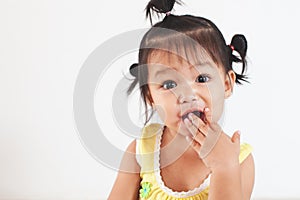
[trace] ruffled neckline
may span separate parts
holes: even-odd
[[[158,152],[154,154],[154,169],[158,169],[154,171],[156,172],[155,173],[156,181],[163,191],[169,195],[180,198],[184,198],[193,196],[200,193],[206,189],[209,186],[210,182],[210,176],[209,174],[205,180],[204,180],[200,186],[195,188],[191,190],[185,191],[174,191],[170,188],[165,185],[162,178],[161,174],[160,165],[160,151],[161,143],[164,127],[163,125],[160,129],[160,130],[156,137],[155,150],[154,152]]]

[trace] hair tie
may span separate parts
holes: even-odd
[[[229,46],[233,52],[235,49],[233,45],[229,45]]]
[[[135,77],[139,76],[138,75],[138,65],[139,67],[138,63],[135,63],[131,65],[129,69],[130,74]]]
[[[168,16],[171,14],[171,11],[169,11],[165,13],[167,17]]]

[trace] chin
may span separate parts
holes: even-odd
[[[184,136],[188,136],[190,135],[189,132],[188,128],[187,128],[182,120],[179,122],[178,123],[176,130],[177,134]]]

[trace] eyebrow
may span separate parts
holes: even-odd
[[[205,63],[197,64],[195,65],[188,68],[188,69],[195,68],[196,70],[200,68],[208,68],[213,69],[213,65],[212,67],[211,63],[207,62],[203,62]],[[154,75],[154,77],[158,77],[159,75],[164,74],[168,71],[172,71],[175,69],[170,68],[166,67],[168,68],[165,68],[161,70],[156,71]]]
[[[155,72],[154,77],[158,77],[160,74],[164,74],[168,71],[174,71],[170,68],[164,68],[166,69],[159,70]]]
[[[191,67],[197,68],[195,69],[200,68],[212,68],[213,69],[214,68],[211,62],[206,62],[198,64],[197,64]]]

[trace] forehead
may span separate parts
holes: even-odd
[[[187,44],[179,45],[175,42],[172,44],[166,45],[166,47],[165,47],[154,49],[153,48],[148,56],[148,64],[150,60],[151,61],[158,61],[163,58],[165,59],[169,58],[170,59],[176,59],[177,61],[190,63],[192,65],[196,64],[207,63],[208,61],[212,61],[212,59],[206,50],[201,46],[199,44],[195,45],[191,45]]]
[[[177,70],[185,70],[189,69],[189,70],[199,66],[208,66],[218,68],[216,65],[208,55],[203,56],[203,54],[199,54],[193,53],[181,55],[160,50],[156,50],[152,52],[148,58],[148,64],[150,72],[153,71],[161,70],[167,68],[169,68]]]

